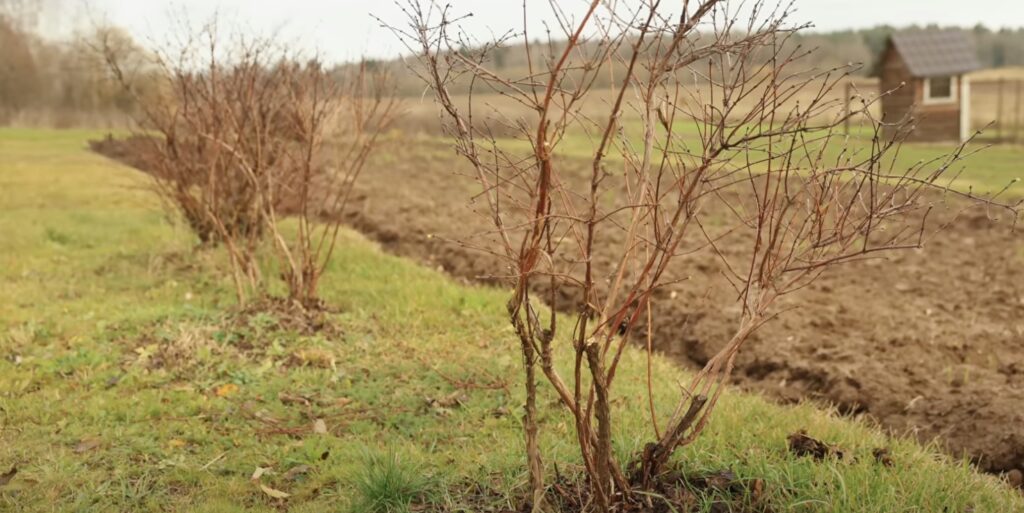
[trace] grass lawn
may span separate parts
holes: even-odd
[[[330,316],[337,329],[309,336],[289,328],[286,320],[267,314],[235,315],[229,277],[218,271],[223,254],[195,251],[186,231],[170,227],[140,174],[87,152],[85,142],[93,132],[0,130],[0,406],[0,475],[15,467],[18,473],[0,487],[0,512],[57,512],[171,511],[192,512],[290,511],[297,512],[436,511],[508,510],[527,482],[521,458],[519,367],[516,344],[503,316],[504,291],[458,284],[443,275],[386,254],[354,232],[346,232],[323,284],[324,297],[338,311]],[[763,497],[775,511],[837,512],[1024,512],[1024,499],[1018,492],[909,440],[888,438],[863,422],[843,419],[809,405],[779,407],[756,396],[730,393],[723,400],[706,435],[678,455],[679,465],[692,474],[730,470],[742,481],[764,480]],[[653,437],[639,405],[646,403],[641,380],[646,355],[634,350],[625,357],[615,404],[619,411],[616,449],[624,461]],[[571,474],[576,460],[570,419],[544,394],[543,445],[548,471]],[[786,436],[799,429],[840,446],[848,457],[821,461],[793,456],[786,450]],[[658,407],[665,413],[672,407],[681,373],[659,358]],[[893,467],[876,464],[872,449],[891,448]],[[702,508],[709,511],[716,497],[706,496]]]

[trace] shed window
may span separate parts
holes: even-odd
[[[956,83],[952,76],[938,76],[925,79],[924,96],[925,103],[943,103],[954,102],[956,94]]]

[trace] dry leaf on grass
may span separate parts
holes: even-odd
[[[100,446],[101,442],[99,439],[91,438],[87,439],[83,439],[74,447],[73,451],[79,454],[87,452],[92,450]]]
[[[256,467],[250,479],[253,481],[259,480],[264,474],[268,473],[272,469],[263,467]]]
[[[290,497],[290,494],[282,491],[271,488],[262,484],[258,485],[262,491],[270,497],[277,499],[284,499]]]
[[[760,502],[764,495],[764,481],[761,479],[755,479],[753,482],[750,493],[751,497],[755,503]]]
[[[228,397],[237,393],[239,389],[238,385],[232,383],[229,383],[218,386],[214,391],[214,392],[217,397]]]
[[[325,421],[322,419],[316,419],[313,424],[313,432],[316,434],[327,434],[328,430]]]
[[[255,419],[267,424],[277,425],[281,423],[281,421],[275,417],[269,412],[265,409],[261,409],[252,414]]]

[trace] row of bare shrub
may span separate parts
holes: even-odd
[[[126,67],[114,40],[103,39],[97,44],[116,80],[139,101],[133,158],[153,176],[156,190],[167,206],[185,221],[202,244],[224,246],[230,257],[232,276],[240,303],[266,293],[267,285],[256,256],[268,242],[291,300],[306,309],[319,306],[318,283],[337,242],[340,216],[330,215],[343,209],[373,147],[392,121],[396,102],[389,89],[387,77],[360,68],[340,79],[329,74],[317,60],[303,60],[268,39],[240,36],[224,39],[213,22],[193,34],[177,48],[157,49],[143,66]],[[281,223],[287,214],[296,219],[295,227],[286,229]],[[144,94],[137,86],[139,76],[152,86]],[[325,138],[331,137],[331,156],[325,150]]]

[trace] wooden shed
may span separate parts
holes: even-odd
[[[973,44],[966,32],[955,30],[925,30],[893,34],[888,41],[877,68],[882,92],[896,90],[882,99],[883,121],[897,122],[909,115],[915,128],[907,139],[914,141],[962,141],[969,135],[969,120],[970,92],[965,73],[981,68]]]

